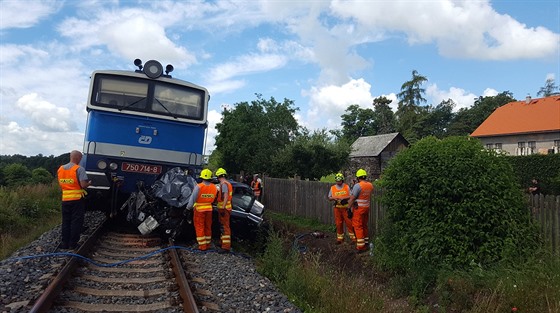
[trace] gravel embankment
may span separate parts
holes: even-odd
[[[285,295],[279,292],[269,280],[256,272],[254,261],[239,255],[233,254],[204,253],[182,250],[189,262],[199,270],[194,276],[202,278],[206,281],[201,288],[210,290],[214,296],[212,301],[220,307],[219,312],[258,312],[299,313],[299,309],[289,302]],[[9,258],[0,262],[0,312],[28,312],[33,303],[50,281],[54,269],[61,268],[64,264],[67,256],[55,256],[25,259],[20,259],[29,256],[54,253],[60,241],[60,227],[56,227],[50,231],[45,233],[37,240],[17,251]],[[104,215],[97,212],[87,212],[86,218],[87,234],[93,231],[104,219]],[[207,307],[200,310],[206,311]]]

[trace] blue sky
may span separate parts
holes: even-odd
[[[173,76],[205,86],[211,93],[207,153],[214,148],[215,124],[220,121],[222,109],[236,103],[255,100],[255,93],[281,101],[285,98],[295,100],[299,124],[313,130],[340,128],[340,117],[349,105],[356,104],[367,109],[375,97],[384,96],[394,100],[391,106],[396,110],[396,95],[413,70],[429,79],[425,86],[427,103],[436,105],[450,98],[457,104],[456,109],[472,106],[475,98],[510,91],[519,100],[530,94],[533,98],[548,78],[553,78],[558,86],[560,73],[560,2],[556,0],[509,0],[491,1],[401,0],[265,1],[120,1],[112,0],[66,1],[0,0],[0,154],[56,155],[81,148],[86,117],[85,105],[91,71],[99,69],[134,69],[133,59],[155,59],[175,67]]]

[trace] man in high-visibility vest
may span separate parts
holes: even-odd
[[[77,249],[84,221],[85,211],[85,205],[83,199],[86,193],[85,189],[91,184],[84,168],[78,165],[82,158],[82,153],[76,150],[70,151],[70,162],[60,167],[57,172],[57,179],[62,191],[62,211],[61,240],[60,249]]]
[[[228,182],[226,177],[227,173],[224,168],[219,168],[216,172],[219,182],[218,206],[219,219],[221,226],[221,248],[226,251],[229,251],[231,248],[231,236],[230,219],[232,207],[231,200],[232,200],[233,188],[230,182]]]
[[[353,187],[349,203],[350,208],[356,202],[357,206],[354,210],[352,221],[357,241],[356,242],[356,246],[359,254],[360,253],[367,250],[367,245],[369,241],[368,226],[369,214],[371,195],[373,191],[373,186],[370,182],[366,181],[367,175],[366,171],[360,168],[356,173],[356,177],[359,181]]]
[[[199,250],[204,251],[210,248],[212,233],[211,235],[212,225],[212,205],[217,198],[218,189],[211,181],[212,177],[212,172],[208,169],[202,169],[200,176],[202,182],[196,185],[193,189],[192,195],[187,205],[187,210],[193,210],[194,207],[193,221]]]
[[[341,244],[344,240],[344,225],[346,225],[348,235],[353,242],[356,242],[356,238],[354,234],[351,217],[352,213],[348,205],[348,201],[350,197],[350,188],[344,181],[344,177],[342,173],[336,173],[335,178],[336,184],[332,185],[329,191],[328,199],[334,202],[334,213],[337,236],[336,244]]]
[[[253,180],[251,183],[251,187],[253,191],[255,197],[257,201],[261,201],[262,189],[262,180],[259,179],[258,174],[256,174],[253,176]]]

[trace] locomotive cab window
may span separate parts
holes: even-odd
[[[154,100],[152,104],[152,110],[159,113],[170,115],[174,117],[182,117],[201,120],[202,118],[203,100],[204,95],[196,90],[186,89],[181,89],[171,85],[156,85],[154,91]]]
[[[150,79],[151,80],[128,76],[122,76],[107,74],[96,74],[92,88],[91,106],[100,109],[100,107],[113,111],[117,110],[121,112],[135,115],[150,114],[154,117],[160,117],[170,119],[192,120],[203,121],[206,108],[206,93],[204,90],[182,84],[176,84],[158,80]]]
[[[124,109],[133,110],[146,110],[148,91],[148,84],[142,82],[138,82],[105,78],[101,78],[98,83],[98,88],[95,94],[95,101],[98,105],[108,107],[115,108],[120,110]]]

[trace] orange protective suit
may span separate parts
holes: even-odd
[[[231,246],[231,236],[230,219],[232,207],[231,202],[233,191],[232,185],[225,179],[220,182],[220,190],[218,198],[218,204],[219,220],[222,227],[221,240],[221,248],[225,250],[230,250]],[[224,207],[224,195],[223,190],[225,190],[224,185],[228,186],[227,187],[228,193],[228,198],[225,204],[225,210]]]
[[[214,184],[206,182],[198,183],[199,191],[198,196],[194,205],[193,223],[195,228],[196,238],[198,243],[199,249],[203,251],[209,249],[211,241],[212,209],[212,204],[216,198],[217,194],[217,188]]]
[[[369,240],[369,232],[368,228],[369,214],[371,195],[373,191],[373,186],[371,183],[364,180],[360,180],[359,183],[361,190],[356,200],[357,207],[354,211],[353,219],[352,219],[357,241],[356,240],[357,250],[363,251],[367,249],[366,245]]]
[[[330,195],[332,199],[337,200],[333,208],[334,212],[336,230],[337,234],[337,243],[342,243],[344,240],[344,226],[345,224],[349,237],[354,243],[356,240],[352,223],[352,219],[348,218],[348,205],[347,201],[350,196],[350,189],[348,185],[344,183],[341,185],[336,184],[331,186]],[[346,203],[341,203],[342,200],[346,200]]]

